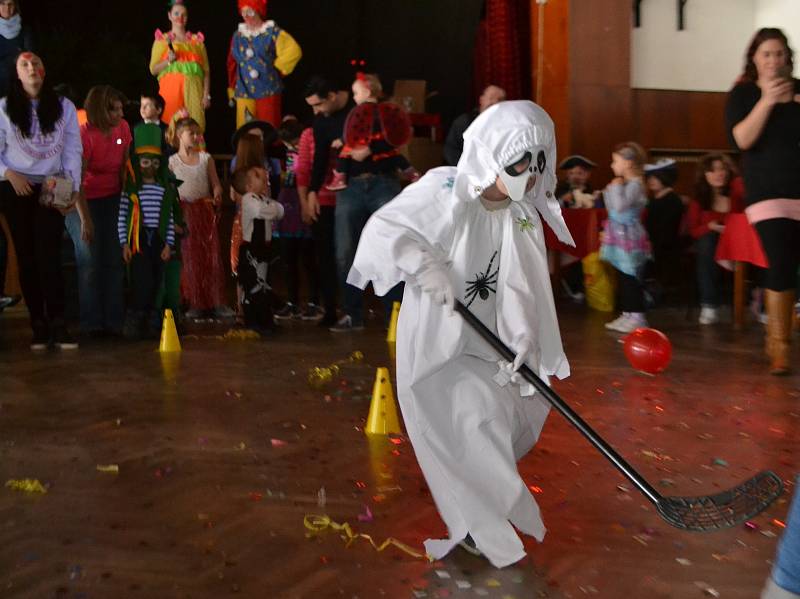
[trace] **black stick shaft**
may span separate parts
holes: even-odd
[[[523,378],[535,387],[556,410],[563,416],[597,449],[655,505],[663,498],[648,482],[603,439],[552,389],[530,369],[527,365],[523,365],[519,371]],[[454,308],[480,336],[492,346],[500,355],[504,359],[510,362],[514,361],[516,354],[510,349],[465,306],[460,301],[456,300]]]

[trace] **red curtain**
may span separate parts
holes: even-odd
[[[474,66],[473,89],[476,98],[487,85],[494,84],[505,89],[509,99],[517,99],[529,96],[529,73],[526,72],[529,52],[525,51],[530,29],[529,8],[530,4],[529,0],[486,0],[484,17],[479,24],[474,51]]]

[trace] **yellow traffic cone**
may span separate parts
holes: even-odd
[[[378,368],[368,417],[365,429],[365,434],[377,435],[402,434],[393,393],[388,368]]]
[[[170,352],[181,352],[181,347],[180,342],[178,337],[172,312],[170,309],[166,309],[164,313],[161,338],[160,342],[159,351],[163,353]]]
[[[399,302],[394,302],[388,331],[387,336],[387,342],[392,343],[396,342],[397,327],[398,319],[401,303]]]

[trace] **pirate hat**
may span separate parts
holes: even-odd
[[[268,148],[277,140],[277,133],[274,127],[269,122],[258,120],[252,120],[239,127],[233,135],[231,142],[234,153],[237,151],[237,147],[240,140],[243,136],[255,130],[259,130],[263,133],[264,147]]]
[[[577,166],[580,166],[590,170],[598,165],[582,155],[576,155],[567,156],[560,164],[558,168],[561,170],[567,170]]]

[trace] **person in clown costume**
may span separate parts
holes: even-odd
[[[118,224],[118,235],[125,263],[129,265],[132,296],[123,331],[126,338],[137,339],[144,332],[146,336],[157,338],[161,328],[161,314],[157,309],[164,282],[165,266],[171,259],[176,246],[175,235],[175,214],[178,204],[178,196],[174,178],[169,171],[166,158],[162,155],[160,126],[152,124],[143,124],[134,128],[134,150],[132,159],[128,162],[126,179],[120,201]]]
[[[150,72],[159,80],[159,92],[166,102],[161,117],[163,122],[169,124],[173,116],[178,110],[185,108],[201,127],[201,131],[205,131],[205,111],[211,104],[209,63],[204,43],[205,39],[201,32],[192,33],[187,30],[188,12],[185,0],[171,0],[168,17],[172,25],[171,31],[166,33],[156,30],[151,53]]]
[[[283,90],[282,78],[292,72],[302,56],[301,48],[288,32],[281,29],[271,20],[266,20],[267,10],[267,0],[238,0],[238,8],[244,22],[240,24],[231,41],[227,64],[228,72],[228,95],[231,102],[235,101],[237,129],[250,120],[259,120],[268,122],[277,128],[281,119],[281,94]]]
[[[511,565],[527,555],[516,530],[542,541],[545,531],[539,509],[515,464],[535,445],[549,412],[549,404],[515,372],[525,363],[542,378],[569,376],[569,366],[562,347],[550,282],[542,218],[562,241],[574,245],[554,195],[556,147],[552,120],[543,109],[528,100],[497,103],[479,115],[464,134],[464,151],[457,166],[433,169],[372,215],[363,231],[348,282],[363,289],[371,280],[376,293],[383,294],[400,282],[406,283],[397,329],[397,390],[406,428],[426,480],[450,537],[424,542],[429,556],[439,560],[459,544],[472,553],[482,553],[496,568]],[[456,298],[517,353],[513,363],[506,362],[452,309]]]

